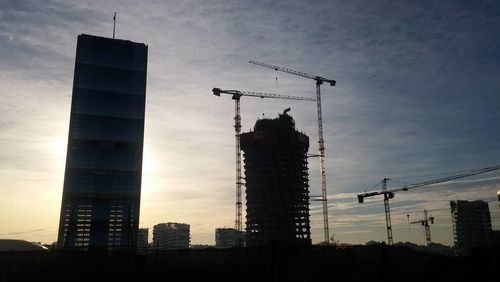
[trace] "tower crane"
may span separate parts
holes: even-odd
[[[242,191],[241,162],[241,153],[240,142],[241,126],[240,103],[240,99],[242,96],[266,98],[285,99],[294,100],[315,101],[314,98],[301,97],[286,95],[281,95],[270,93],[251,92],[235,90],[222,90],[219,88],[213,88],[212,91],[214,95],[219,96],[222,94],[232,95],[232,98],[235,102],[235,118],[234,116],[235,124],[234,126],[235,130],[236,152],[236,204],[235,229],[240,232],[243,232],[242,219]]]
[[[389,199],[394,198],[394,193],[401,191],[407,191],[411,189],[444,182],[467,177],[484,173],[494,171],[500,169],[500,165],[495,166],[478,169],[463,171],[459,174],[454,175],[442,178],[430,180],[423,182],[405,185],[400,187],[387,188],[387,183],[391,178],[385,178],[378,184],[382,184],[382,189],[377,191],[365,192],[357,195],[358,201],[359,203],[363,203],[365,198],[379,195],[383,195],[385,212],[386,223],[388,242],[389,246],[393,244],[392,227],[391,223]]]
[[[332,79],[327,79],[323,77],[314,75],[307,73],[293,70],[277,66],[251,60],[249,63],[272,69],[283,72],[295,75],[314,80],[316,81],[316,97],[317,105],[318,127],[318,145],[320,165],[321,188],[322,194],[320,199],[323,203],[323,215],[324,231],[325,243],[329,243],[330,240],[329,235],[328,210],[327,198],[326,177],[326,171],[324,157],[325,159],[325,150],[323,134],[322,116],[321,103],[321,97],[320,86],[325,82],[330,84],[330,86],[336,86],[336,81]]]
[[[432,224],[434,224],[434,217],[430,216],[429,218],[427,210],[424,210],[424,219],[419,220],[415,221],[412,221],[411,224],[420,224],[424,227],[426,239],[426,243],[428,247],[431,242],[431,236],[429,222]]]

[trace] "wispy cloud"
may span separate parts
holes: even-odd
[[[369,212],[380,210],[380,200],[357,205],[355,193],[371,188],[383,177],[401,177],[475,168],[496,164],[500,161],[499,131],[494,128],[500,121],[498,50],[499,3],[482,1],[466,7],[464,3],[408,3],[361,1],[350,2],[320,1],[312,5],[303,1],[216,1],[210,4],[197,1],[144,1],[139,5],[132,1],[7,1],[0,2],[0,93],[0,172],[8,177],[0,180],[1,192],[12,197],[31,194],[53,195],[53,207],[42,212],[46,218],[55,218],[49,227],[56,231],[62,185],[64,156],[58,156],[53,144],[61,144],[64,150],[67,133],[76,38],[81,33],[111,36],[113,11],[118,11],[117,37],[147,43],[149,51],[145,152],[141,223],[147,226],[172,219],[197,225],[192,242],[200,242],[217,226],[232,226],[234,214],[234,154],[233,101],[227,97],[215,97],[209,92],[212,87],[270,92],[314,97],[314,82],[250,65],[247,60],[254,59],[336,79],[339,83],[336,87],[323,86],[323,112],[328,186],[332,224],[350,224],[353,232],[360,223],[347,221],[358,212],[369,222]],[[243,131],[249,129],[260,116],[272,117],[290,105],[298,128],[311,136],[311,153],[317,150],[317,127],[314,103],[280,100],[266,101],[242,98]],[[438,187],[417,193],[398,194],[393,206],[395,213],[407,208],[413,211],[429,207],[437,197],[444,202],[454,197],[491,199],[484,195],[498,188],[498,179],[492,179],[488,188],[463,182],[453,184],[455,188]],[[310,159],[311,195],[319,194],[319,171],[317,159]],[[311,211],[314,226],[321,226],[321,206],[312,202]],[[15,210],[24,206],[2,197],[0,205]],[[478,187],[478,192],[465,192],[456,187],[468,186]],[[2,222],[14,222],[15,215],[0,215]],[[315,241],[320,240],[322,231],[314,228]],[[7,230],[17,230],[10,223]],[[46,180],[37,182],[37,176]]]
[[[32,230],[16,232],[4,233],[0,233],[0,236],[10,236],[15,235],[13,236],[20,235],[21,235],[33,233],[36,233],[47,230],[45,229],[36,229]]]

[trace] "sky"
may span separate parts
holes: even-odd
[[[383,200],[376,197],[358,205],[355,194],[375,189],[382,178],[390,176],[389,188],[450,175],[465,170],[486,167],[500,164],[500,3],[496,1],[177,1],[0,0],[0,201],[0,238],[11,238],[50,243],[56,241],[62,192],[77,36],[83,34],[112,37],[113,15],[117,11],[116,37],[148,44],[149,50],[143,173],[140,226],[151,228],[160,222],[181,222],[191,224],[191,244],[214,244],[214,228],[234,226],[235,183],[234,148],[234,102],[227,96],[216,97],[210,92],[213,87],[310,97],[315,97],[315,81],[249,64],[248,60],[255,60],[337,80],[337,86],[322,85],[322,95],[330,232],[339,242],[356,244],[386,240]],[[449,200],[483,200],[489,203],[493,228],[500,229],[500,209],[496,200],[496,191],[500,190],[500,175],[499,171],[396,194],[391,203],[394,241],[425,243],[422,226],[408,224],[408,220],[422,219],[424,208],[436,219],[430,230],[434,242],[453,245]],[[311,137],[310,153],[316,153],[318,136],[316,105],[312,102],[242,97],[242,132],[248,131],[260,117],[273,118],[289,106],[298,129]],[[311,202],[312,239],[315,243],[323,240],[322,214],[320,202]],[[319,160],[311,158],[309,162],[311,195],[320,195]]]

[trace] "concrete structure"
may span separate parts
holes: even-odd
[[[479,247],[490,246],[493,244],[492,237],[492,232],[491,219],[488,204],[483,201],[460,201],[450,201],[455,249],[458,255],[462,255],[467,254],[470,249],[474,247]]]
[[[58,236],[58,247],[66,249],[93,250],[125,250],[135,252],[137,245],[138,224],[139,218],[143,148],[147,59],[148,48],[145,44],[88,35],[78,35],[69,132],[63,193]]]
[[[153,250],[167,250],[184,249],[188,249],[190,244],[190,224],[176,223],[170,222],[168,223],[163,223],[155,225],[153,229]]]
[[[148,239],[149,229],[147,228],[139,228],[138,233],[137,253],[140,254],[147,254],[148,250]]]
[[[241,147],[244,152],[244,162],[246,186],[246,201],[247,211],[246,234],[247,246],[257,245],[275,240],[306,244],[310,244],[309,196],[307,151],[309,146],[309,138],[304,134],[295,130],[295,123],[292,117],[287,114],[288,109],[276,119],[262,119],[257,121],[253,131],[241,134]]]
[[[215,236],[216,248],[229,248],[237,246],[242,246],[245,244],[243,244],[245,236],[244,232],[240,232],[237,230],[233,228],[217,228],[215,231]]]

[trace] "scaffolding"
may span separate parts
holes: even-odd
[[[309,145],[309,139],[306,135],[295,130],[294,121],[287,113],[288,109],[276,119],[262,119],[257,121],[253,132],[243,133],[241,137],[241,146],[244,152],[244,161],[247,202],[247,218],[246,237],[248,246],[261,244],[270,241],[283,241],[310,244],[309,193],[307,152]]]

